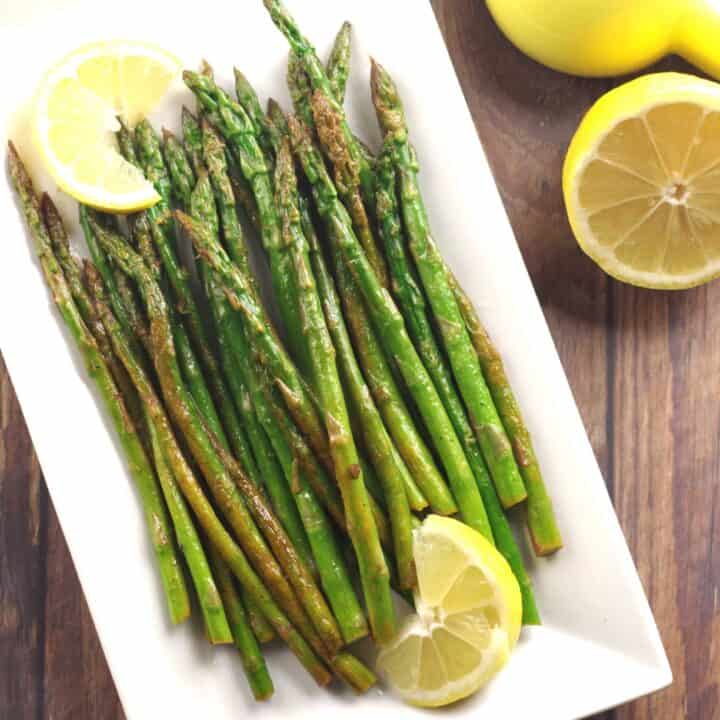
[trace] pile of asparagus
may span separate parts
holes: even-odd
[[[289,116],[271,99],[266,113],[246,77],[236,70],[236,101],[215,83],[210,66],[183,76],[198,102],[198,114],[182,108],[183,140],[164,130],[161,139],[146,120],[117,134],[121,154],[145,172],[162,199],[150,210],[121,219],[81,206],[80,216],[90,258],[81,262],[71,251],[60,216],[47,193],[39,198],[12,143],[9,168],[53,298],[73,336],[114,422],[139,491],[172,621],[179,624],[190,616],[189,591],[180,556],[189,571],[210,643],[236,643],[254,697],[266,700],[274,690],[260,646],[278,635],[321,686],[337,675],[360,693],[375,684],[375,675],[343,647],[371,633],[377,644],[387,643],[397,630],[391,587],[410,597],[416,583],[411,534],[426,512],[454,515],[483,534],[507,559],[521,585],[524,623],[540,622],[531,586],[504,510],[524,502],[534,552],[542,556],[560,548],[561,540],[531,442],[499,357],[472,306],[441,257],[431,235],[418,181],[418,168],[397,89],[385,69],[372,63],[372,98],[385,141],[376,156],[350,130],[342,106],[350,59],[350,25],[342,25],[326,67],[278,0],[264,0],[270,15],[291,46],[287,77],[295,112]],[[268,262],[285,338],[274,329],[251,268],[242,217],[255,226]],[[178,246],[189,238],[197,256],[195,269],[183,264]]]

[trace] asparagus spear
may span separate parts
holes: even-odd
[[[536,624],[540,622],[529,578],[524,566],[522,557],[489,475],[479,446],[459,396],[450,370],[436,340],[426,306],[424,296],[416,281],[414,268],[405,248],[395,188],[395,173],[389,153],[381,152],[377,168],[377,204],[379,231],[385,247],[392,279],[392,288],[406,322],[409,333],[434,382],[465,451],[469,463],[473,471],[488,517],[493,538],[499,550],[506,558],[518,580],[523,598],[523,620],[525,624]]]
[[[405,589],[414,587],[416,581],[412,551],[412,535],[410,519],[410,509],[406,487],[414,485],[412,478],[389,437],[358,364],[342,314],[334,284],[324,260],[306,205],[300,209],[305,232],[310,248],[310,259],[322,301],[327,325],[335,347],[342,372],[344,384],[360,416],[367,448],[380,476],[393,532],[395,556],[400,587]],[[279,167],[281,155],[277,155]],[[289,156],[286,162],[293,162]]]
[[[275,178],[276,204],[280,212],[285,243],[289,247],[299,290],[299,304],[302,311],[303,329],[307,336],[315,383],[325,414],[336,476],[351,523],[351,539],[355,546],[374,636],[382,643],[391,638],[395,630],[390,596],[389,575],[372,515],[349,419],[349,415],[335,358],[336,352],[327,326],[319,293],[311,267],[308,248],[300,221],[295,168],[287,137],[277,153]],[[397,559],[402,569],[404,581],[412,585],[412,542],[409,507],[402,482],[397,470],[388,436],[384,434],[377,439],[385,440],[385,447],[376,449],[385,455],[382,461],[396,547],[400,551]],[[366,524],[366,528],[354,535],[352,529],[354,522]],[[386,468],[385,463],[391,464],[392,468]],[[363,551],[357,549],[362,543]]]
[[[388,287],[389,282],[387,266],[372,229],[366,206],[363,199],[360,168],[358,162],[352,157],[350,148],[346,143],[340,127],[340,114],[336,109],[337,105],[333,97],[329,97],[317,90],[312,96],[311,105],[316,128],[320,141],[334,168],[336,188],[351,218],[356,235],[366,253],[368,259],[383,286]]]
[[[197,173],[204,164],[202,153],[202,138],[199,121],[192,112],[184,105],[181,112],[181,120],[185,149],[189,156],[193,172]]]
[[[234,386],[240,392],[237,396],[233,393],[240,413],[246,422],[246,428],[253,430],[248,435],[253,446],[253,451],[274,509],[300,557],[312,570],[314,563],[308,541],[292,497],[284,481],[281,469],[265,435],[259,426],[253,408],[247,406],[247,390],[243,387],[237,387],[238,377],[234,375],[230,383],[231,391]],[[204,223],[208,230],[218,237],[219,225],[216,212],[212,187],[206,170],[201,169],[195,188],[192,192],[189,209],[193,217]],[[205,289],[217,327],[221,328],[220,322],[222,315],[230,312],[229,304],[214,272],[211,268],[204,267],[203,272],[205,283]],[[230,370],[238,370],[232,364]]]
[[[312,111],[310,104],[310,98],[312,94],[312,87],[306,73],[300,56],[291,50],[288,57],[287,74],[287,84],[295,113],[299,116],[309,129],[314,129],[314,123]]]
[[[447,278],[454,295],[482,368],[487,383],[513,448],[514,454],[527,490],[527,521],[535,553],[541,556],[552,554],[563,546],[562,538],[558,528],[551,501],[544,482],[528,429],[523,420],[519,405],[508,380],[501,357],[477,315],[472,302],[465,293],[450,270],[446,267]]]
[[[180,490],[165,459],[155,426],[150,421],[147,425],[151,440],[156,471],[172,518],[178,540],[192,577],[198,596],[208,639],[213,644],[222,644],[231,643],[233,638],[218,590],[190,513]]]
[[[177,540],[191,574],[198,596],[209,641],[214,644],[230,643],[232,638],[216,587],[191,517],[186,505],[157,443],[157,437],[152,422],[143,414],[144,408],[139,406],[137,414],[133,419],[136,428],[146,429],[150,437],[148,452],[154,461],[155,470],[172,522]],[[93,334],[127,404],[131,401],[139,403],[139,398],[125,369],[114,354],[110,340],[89,292],[95,297],[101,297],[107,303],[103,282],[97,270],[90,261],[85,261],[83,281],[79,262],[71,253],[67,236],[58,212],[48,195],[44,194],[42,201],[42,210],[55,252],[82,318]]]
[[[292,50],[300,60],[314,91],[323,94],[341,118],[339,130],[347,148],[353,166],[357,168],[359,189],[356,195],[354,188],[348,188],[348,194],[342,186],[339,191],[349,206],[350,215],[370,263],[382,285],[387,287],[388,281],[387,267],[370,227],[369,218],[375,217],[374,184],[374,176],[372,168],[363,150],[347,124],[341,104],[336,97],[333,88],[312,44],[302,35],[298,26],[280,0],[264,0],[265,6],[268,10],[273,21],[285,36]]]
[[[351,44],[351,34],[352,28],[350,23],[345,20],[342,24],[335,38],[333,46],[326,65],[326,73],[333,92],[333,96],[342,104],[344,97],[350,68]]]
[[[124,271],[135,278],[147,306],[155,352],[154,357],[164,395],[169,406],[210,486],[218,505],[226,515],[233,530],[249,550],[257,569],[271,586],[275,595],[284,605],[291,620],[314,651],[334,669],[335,673],[354,688],[364,687],[372,674],[360,662],[344,653],[334,654],[342,641],[335,621],[307,569],[300,560],[277,520],[234,460],[205,425],[201,416],[195,413],[190,399],[183,386],[169,337],[168,309],[160,289],[145,264],[120,237],[95,225],[94,229],[101,243]],[[250,518],[237,490],[247,499],[254,517],[260,524],[272,548],[301,600],[300,604]],[[279,617],[274,619],[268,613],[273,611],[252,587],[245,588],[251,598],[261,609],[281,637],[288,638],[287,628],[278,628]],[[235,551],[227,561],[236,576],[242,569]],[[188,469],[184,459],[167,454],[180,464],[173,470],[176,474]],[[290,638],[299,654],[305,652],[291,633]],[[216,532],[216,544],[225,542],[225,536]],[[303,655],[308,665],[313,667],[313,658]],[[206,508],[206,502],[199,504],[196,513]],[[321,669],[315,668],[317,679]]]
[[[147,213],[151,223],[152,236],[176,299],[178,310],[183,315],[192,344],[192,348],[200,359],[213,400],[232,445],[233,451],[239,455],[245,452],[246,443],[240,422],[216,359],[212,351],[212,346],[190,287],[187,272],[179,263],[174,246],[172,219],[169,213],[171,189],[170,177],[163,161],[159,140],[148,121],[140,121],[135,131],[138,154],[147,177],[155,186],[162,200]]]
[[[252,405],[271,443],[285,475],[287,487],[291,489],[316,562],[322,584],[338,622],[345,641],[349,643],[367,634],[367,626],[344,567],[340,553],[327,518],[303,472],[296,468],[292,450],[274,418],[260,381],[242,326],[237,323],[238,319],[223,306],[221,345],[226,350],[228,362],[233,363],[244,382],[243,390],[248,393],[247,404]],[[204,123],[202,128],[204,157],[210,169],[217,202],[221,212],[224,239],[233,257],[239,260],[241,266],[248,270],[247,253],[241,228],[238,224],[232,192],[227,176],[223,143],[209,123]]]
[[[256,92],[245,75],[238,69],[234,67],[235,87],[237,100],[244,109],[254,126],[255,131],[258,143],[266,158],[272,157],[273,149],[269,136],[265,115]]]
[[[144,370],[133,353],[130,345],[120,325],[110,312],[101,313],[108,308],[98,308],[115,350],[128,371],[156,429],[163,453],[186,499],[192,508],[205,533],[248,593],[253,599],[281,638],[285,640],[301,662],[320,685],[326,685],[330,680],[330,675],[320,659],[293,625],[267,589],[248,561],[246,555],[225,528],[215,512],[182,452],[174,435],[164,408]]]
[[[182,208],[188,208],[195,181],[195,168],[199,163],[199,159],[192,161],[194,145],[188,141],[187,135],[185,135],[185,145],[171,132],[163,127],[162,134],[162,153],[170,177],[172,194],[176,205]],[[185,127],[185,108],[183,108],[183,127]],[[201,152],[202,145],[198,148]]]
[[[311,99],[313,92],[313,88],[305,71],[302,60],[297,56],[295,52],[291,51],[288,58],[287,75],[287,85],[292,100],[295,113],[303,122],[310,132],[314,131],[314,120],[311,105]],[[364,166],[370,174],[370,181],[374,183],[373,175],[375,160],[372,153],[364,142],[358,137],[354,136],[357,149],[361,155]],[[335,94],[337,102],[342,105],[344,98],[344,90],[342,95]],[[335,86],[331,85],[333,92],[335,92]]]
[[[260,648],[249,622],[248,616],[236,588],[231,574],[219,553],[213,546],[209,546],[209,556],[221,595],[223,605],[229,619],[235,644],[240,653],[247,679],[255,700],[261,701],[269,699],[274,691],[273,684]]]
[[[150,457],[150,448],[143,435],[143,417],[141,404],[132,384],[123,367],[114,354],[108,337],[83,284],[81,260],[70,251],[67,233],[57,207],[47,193],[43,193],[40,200],[41,214],[51,240],[53,252],[61,268],[73,299],[83,321],[92,334],[121,394],[145,448],[146,454]]]
[[[258,129],[241,104],[232,102],[208,77],[185,71],[182,77],[205,108],[214,114],[220,124],[220,129],[228,139],[230,147],[238,159],[242,172],[252,189],[257,205],[260,222],[260,232],[263,246],[268,254],[273,284],[281,316],[287,332],[289,349],[303,371],[309,366],[306,341],[302,333],[297,300],[297,289],[294,284],[288,255],[283,245],[279,220],[273,200],[273,190],[267,160],[258,142]]]
[[[341,256],[363,295],[368,311],[388,354],[396,358],[401,372],[428,428],[432,433],[463,516],[467,515],[475,523],[487,523],[487,517],[478,516],[482,501],[471,469],[435,387],[408,335],[401,315],[389,294],[379,283],[353,231],[349,216],[339,199],[318,152],[313,146],[301,125],[295,118],[290,118],[290,127],[296,152],[313,187],[313,193],[319,213],[325,220],[329,236],[337,254]]]
[[[346,270],[340,267],[338,281],[347,313],[359,321],[349,323],[353,329],[359,355],[366,373],[372,396],[400,451],[400,459],[414,472],[402,472],[411,508],[418,511],[427,507],[428,502],[415,482],[413,475],[422,478],[423,485],[427,488],[435,511],[450,513],[455,512],[456,508],[448,490],[415,426],[397,387],[390,368],[381,351],[367,320],[361,301]],[[271,100],[268,104],[269,125],[275,146],[279,147],[284,137],[290,137],[286,118],[278,104]],[[307,239],[316,233],[306,207],[300,216]],[[368,446],[378,445],[375,440],[368,440]],[[366,485],[371,476],[366,475]]]
[[[395,175],[391,160],[387,153],[382,153],[377,168],[377,194],[376,198],[380,236],[384,244],[389,262],[394,294],[404,318],[409,333],[436,387],[464,450],[476,480],[480,484],[486,477],[484,462],[461,401],[457,393],[453,378],[435,338],[426,310],[424,297],[416,282],[413,268],[405,250],[398,208],[395,193]],[[463,512],[464,521],[484,533],[489,540],[493,542],[493,533],[488,531],[494,523],[491,517],[489,525],[481,520],[487,507],[484,489],[479,487],[484,507],[472,512],[468,510]],[[470,509],[475,498],[469,497]]]
[[[392,151],[397,168],[403,218],[408,236],[410,248],[435,317],[456,380],[499,496],[505,506],[509,507],[525,499],[527,494],[512,452],[511,446],[484,379],[478,358],[473,348],[458,306],[448,282],[444,264],[431,236],[428,220],[417,179],[418,168],[410,149],[407,128],[402,105],[395,86],[387,72],[378,64],[373,62],[371,79],[373,100],[380,124],[385,134],[385,142]]]
[[[125,454],[129,469],[138,489],[161,578],[171,620],[175,624],[185,621],[190,615],[189,596],[172,538],[172,529],[153,470],[110,371],[92,335],[85,324],[73,299],[64,275],[53,253],[50,238],[41,216],[39,204],[30,178],[13,144],[8,142],[8,159],[11,179],[17,194],[40,261],[42,271],[54,302],[82,355],[89,375],[95,381],[112,420]]]
[[[346,323],[355,344],[370,391],[400,454],[410,471],[415,484],[409,487],[408,496],[414,510],[421,510],[429,504],[434,512],[445,515],[457,512],[455,501],[414,421],[395,379],[390,365],[375,331],[353,277],[336,248],[331,248],[332,263]]]
[[[308,317],[306,312],[306,320],[316,324],[307,328],[310,355],[316,377],[324,379],[318,383],[322,405],[324,409],[336,479],[340,488],[348,521],[348,528],[358,559],[374,637],[380,642],[385,642],[394,634],[394,612],[390,595],[388,574],[358,461],[357,454],[349,428],[349,422],[335,363],[331,342],[322,318]],[[203,227],[179,211],[177,217],[192,239],[196,249],[220,274],[227,289],[235,295],[235,301],[248,315],[248,326],[254,327],[256,335],[267,338],[268,332],[258,324],[256,306],[248,291],[247,282],[237,268],[233,266],[223,249],[217,245]],[[316,302],[317,298],[313,283],[312,289]]]
[[[292,621],[317,651],[323,651],[323,642],[331,654],[342,642],[338,628],[307,568],[301,561],[279,523],[253,484],[207,429],[182,383],[169,328],[167,306],[160,289],[140,257],[136,255],[123,239],[95,225],[93,229],[101,243],[122,269],[136,280],[146,305],[154,347],[154,359],[165,400],[175,421],[181,429],[195,460],[199,465],[220,509],[253,561],[257,570],[271,588]],[[261,525],[268,541],[287,573],[287,580],[252,519]],[[316,634],[321,633],[322,640]]]
[[[263,388],[257,377],[257,369],[243,334],[242,327],[235,327],[225,337],[238,367],[238,371],[245,379],[260,421],[272,444],[292,492],[311,546],[322,584],[340,628],[345,642],[349,643],[367,634],[367,629],[362,611],[357,601],[330,526],[326,517],[307,481],[306,474],[297,467],[293,453],[284,434],[276,422]],[[338,496],[337,502],[342,515],[342,505]],[[288,425],[293,423],[286,417]]]

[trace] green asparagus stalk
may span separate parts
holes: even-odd
[[[332,678],[320,659],[284,613],[249,562],[244,552],[228,532],[218,517],[179,447],[164,408],[144,370],[133,353],[127,338],[112,313],[107,313],[103,318],[115,350],[128,371],[156,429],[163,453],[187,501],[190,505],[204,532],[250,596],[256,603],[281,638],[283,638],[318,684],[325,685]]]
[[[198,596],[209,641],[214,644],[230,643],[232,638],[217,590],[189,511],[160,450],[153,424],[138,411],[137,419],[133,418],[136,428],[146,428],[150,436],[150,451],[154,460],[155,470],[174,528],[177,540],[191,574]],[[134,388],[124,368],[117,359],[95,305],[99,297],[107,306],[107,300],[100,275],[90,261],[86,261],[84,271],[85,281],[83,285],[79,263],[71,254],[68,239],[56,208],[48,196],[44,195],[42,203],[43,212],[56,255],[65,275],[74,300],[85,323],[92,331],[127,404],[130,399],[139,402]],[[94,295],[95,301],[90,297],[88,290]]]
[[[240,394],[235,399],[240,413],[246,421],[246,428],[253,428],[253,433],[248,435],[253,447],[253,452],[268,491],[274,510],[302,560],[312,569],[314,563],[307,538],[292,497],[285,484],[281,469],[265,435],[258,425],[253,408],[243,404],[247,399],[247,392],[244,387],[239,387]],[[203,167],[200,172],[195,188],[192,192],[189,209],[193,217],[204,224],[206,228],[218,238],[219,224],[215,207],[213,192],[207,172]],[[205,280],[205,291],[208,298],[216,325],[219,329],[222,314],[231,312],[228,301],[212,269],[205,267],[203,273]],[[239,379],[235,375],[229,383],[231,390]]]
[[[509,507],[525,499],[527,494],[512,452],[512,447],[499,417],[465,326],[461,313],[448,282],[444,264],[432,238],[417,178],[418,168],[409,145],[407,127],[401,102],[394,84],[388,73],[377,63],[373,62],[371,79],[373,100],[387,146],[391,149],[397,169],[403,218],[412,254],[438,326],[453,372],[499,496],[505,506]]]
[[[171,132],[163,127],[162,134],[163,139],[162,146],[163,156],[171,182],[172,195],[176,205],[182,208],[188,208],[195,181],[195,164],[187,157],[190,151],[188,146],[193,147],[186,141],[185,145]],[[184,112],[183,108],[183,126],[185,125]]]
[[[312,87],[308,78],[301,59],[294,51],[290,51],[288,59],[287,72],[287,84],[295,114],[299,116],[309,129],[314,129],[314,123],[310,100],[312,93]]]
[[[225,332],[221,332],[221,344],[227,346],[228,361],[235,364],[251,397],[247,399],[247,404],[252,404],[282,467],[287,483],[286,487],[291,489],[314,556],[322,584],[346,642],[352,642],[367,634],[367,626],[342,562],[341,556],[327,518],[303,472],[297,470],[291,448],[274,420],[258,376],[258,372],[246,341],[242,325],[236,326],[237,318],[225,312]],[[209,123],[202,123],[204,157],[209,167],[222,222],[223,238],[232,258],[237,258],[238,266],[249,272],[246,248],[242,231],[237,221],[233,196],[226,172],[224,147],[222,141]]]
[[[322,303],[311,267],[308,249],[300,219],[295,171],[289,141],[285,139],[277,154],[275,175],[276,201],[282,220],[283,236],[293,261],[304,332],[307,336],[316,388],[325,412],[336,476],[352,526],[356,522],[366,525],[355,537],[351,529],[351,539],[355,546],[374,636],[381,642],[389,640],[395,633],[394,613],[390,596],[389,574],[385,563],[379,538],[372,514],[353,435],[331,335],[326,324]],[[385,447],[376,449],[385,456],[379,466],[383,468],[388,500],[392,508],[391,517],[396,548],[400,551],[397,560],[402,568],[405,581],[412,584],[414,575],[412,571],[412,538],[410,524],[410,512],[401,478],[394,461],[387,433],[377,438],[385,441]],[[362,544],[363,552],[357,551]]]
[[[171,181],[163,160],[159,140],[148,121],[140,121],[135,131],[138,154],[147,177],[155,186],[162,199],[149,213],[153,238],[174,294],[178,310],[183,316],[192,344],[192,348],[198,356],[214,402],[228,436],[232,443],[232,449],[239,455],[245,451],[246,444],[241,425],[212,349],[212,345],[190,287],[187,272],[179,262],[174,245],[174,234],[169,208],[171,192]]]
[[[54,254],[61,268],[73,299],[83,321],[92,334],[120,392],[146,451],[146,455],[150,456],[150,447],[144,436],[144,422],[143,411],[140,401],[124,368],[114,354],[108,337],[83,284],[82,273],[82,264],[79,258],[72,253],[64,224],[55,204],[47,193],[43,193],[40,200],[41,214],[50,238]]]
[[[548,555],[560,549],[563,544],[549,495],[544,482],[528,429],[523,420],[519,405],[508,380],[501,357],[477,315],[472,302],[465,293],[450,270],[446,268],[448,282],[452,290],[481,365],[485,378],[506,431],[510,439],[516,460],[527,489],[527,521],[535,553],[540,556]]]
[[[330,526],[324,513],[307,481],[305,473],[297,468],[292,450],[274,417],[258,374],[241,326],[232,328],[222,337],[229,345],[228,350],[236,361],[238,372],[245,380],[251,396],[248,402],[254,405],[258,418],[269,438],[283,469],[288,486],[292,490],[313,554],[323,588],[327,596],[339,625],[345,642],[350,643],[368,634],[362,611],[357,601]],[[338,503],[342,514],[342,505],[338,497]]]
[[[334,96],[341,105],[345,96],[345,92],[350,69],[351,45],[351,34],[352,28],[350,22],[344,21],[337,34],[330,54],[326,66],[326,73]]]
[[[231,574],[227,566],[216,549],[210,545],[208,549],[210,561],[216,578],[223,604],[229,620],[235,644],[241,656],[246,677],[254,697],[258,701],[268,700],[273,694],[274,687],[261,650],[249,622],[248,615],[236,588]]]
[[[138,490],[159,569],[171,620],[175,624],[185,621],[190,615],[189,595],[173,541],[172,529],[153,470],[110,371],[92,335],[82,319],[62,271],[53,253],[50,239],[41,215],[39,204],[30,178],[13,144],[8,142],[8,159],[11,179],[17,194],[40,261],[42,271],[54,302],[81,353],[89,375],[95,381],[112,420],[125,454],[131,474]]]
[[[135,166],[139,166],[139,160],[136,152],[133,133],[121,115],[116,118],[120,128],[116,133],[116,138],[121,155],[129,162]]]
[[[370,338],[367,343],[359,345],[359,349],[367,352],[369,357],[363,357],[366,374],[372,379],[372,384],[377,391],[373,404],[382,405],[386,409],[385,418],[391,433],[395,430],[397,444],[406,450],[404,462],[401,452],[401,465],[409,464],[401,470],[411,508],[419,511],[427,507],[428,502],[407,470],[411,462],[419,477],[428,478],[427,485],[441,488],[434,498],[439,509],[454,512],[455,506],[433,462],[429,452],[417,433],[406,407],[400,396],[389,366],[382,356],[376,357],[373,350],[380,346]],[[286,118],[278,104],[271,100],[268,104],[269,126],[274,147],[279,148],[284,137],[290,137]],[[364,316],[364,309],[352,287],[342,288],[344,300],[356,315]],[[307,207],[300,213],[304,231],[309,241],[315,232]],[[368,447],[383,447],[374,440],[367,439]],[[364,472],[367,485],[373,476]],[[343,314],[338,310],[341,320]]]
[[[163,437],[163,448],[183,491],[187,490],[192,498],[186,496],[196,513],[202,515],[201,522],[228,564],[244,585],[246,592],[321,684],[327,682],[325,667],[317,663],[316,653],[330,665],[336,674],[354,688],[364,686],[372,675],[359,661],[344,653],[334,654],[341,640],[335,621],[306,569],[302,565],[276,519],[237,464],[205,426],[201,417],[193,412],[192,402],[183,387],[178,366],[173,357],[167,306],[159,287],[145,264],[120,237],[96,225],[93,229],[102,244],[122,269],[135,279],[146,302],[155,348],[154,358],[165,396],[174,416],[209,483],[219,506],[225,512],[234,531],[250,547],[251,555],[261,575],[269,579],[275,597],[286,601],[291,620],[302,632],[299,636],[284,614],[277,615],[278,606],[268,604],[268,596],[261,580],[258,588],[255,576],[248,575],[246,558],[217,520],[192,474],[173,437],[161,406],[162,415],[154,419],[158,431],[167,430]],[[236,489],[241,489],[270,543],[302,600],[299,606],[274,558],[268,551],[247,513]],[[157,397],[147,394],[148,387],[140,366],[133,362],[122,342],[122,336],[115,336],[116,350],[141,385],[146,398],[146,405],[157,411]],[[220,468],[231,471],[229,478],[219,476]],[[311,622],[320,627],[320,636]]]
[[[220,129],[228,140],[229,145],[239,161],[241,169],[253,192],[259,213],[261,239],[268,256],[278,307],[286,330],[291,353],[303,370],[309,367],[306,340],[303,335],[297,302],[297,289],[294,284],[291,263],[283,243],[279,219],[273,200],[273,187],[266,158],[258,142],[258,132],[251,118],[240,104],[233,102],[208,78],[186,70],[183,75],[186,84],[196,95],[205,108],[215,114],[220,124]]]
[[[181,122],[185,149],[189,156],[193,173],[197,173],[204,165],[204,160],[202,154],[202,137],[199,122],[195,115],[184,105],[181,112]]]
[[[251,628],[258,642],[262,644],[266,644],[277,638],[272,625],[270,624],[252,596],[242,587],[240,587],[241,598],[245,606]]]
[[[228,153],[224,142],[214,127],[207,119],[203,118],[201,125],[201,138],[203,158],[207,166],[214,191],[221,225],[223,242],[231,258],[249,278],[253,285],[255,294],[259,298],[259,291],[250,267],[249,256],[243,230],[238,218],[235,198],[229,173]]]
[[[199,603],[202,612],[208,639],[212,644],[224,644],[231,643],[233,639],[221,598],[191,516],[181,492],[166,461],[153,422],[148,422],[148,430],[150,435],[156,471],[168,508],[173,519],[176,535],[191,574],[198,595]]]
[[[436,389],[408,335],[401,315],[389,294],[379,283],[352,229],[348,214],[339,199],[322,161],[299,122],[291,117],[290,126],[296,152],[313,187],[313,193],[318,211],[325,221],[329,236],[337,254],[341,256],[361,292],[372,321],[388,354],[396,359],[401,372],[423,418],[435,441],[436,446],[443,462],[457,501],[466,503],[459,507],[464,515],[469,506],[466,499],[473,498],[472,512],[482,505],[474,476]],[[429,500],[429,493],[423,488]]]
[[[432,378],[458,435],[476,479],[490,525],[493,540],[510,565],[519,582],[523,599],[523,623],[537,625],[540,621],[531,585],[521,554],[488,472],[478,443],[458,394],[453,377],[435,337],[422,292],[417,283],[414,268],[405,248],[395,188],[395,173],[389,153],[382,152],[378,161],[377,174],[378,185],[377,204],[379,231],[385,247],[390,269],[394,293],[407,324],[408,331]]]
[[[349,421],[334,359],[334,355],[314,286],[307,278],[317,305],[315,310],[320,313],[319,323],[316,312],[309,317],[305,309],[306,322],[315,322],[307,330],[315,376],[323,380],[317,384],[325,414],[336,479],[340,488],[348,521],[348,528],[358,558],[373,636],[380,642],[386,642],[394,635],[394,612],[390,594],[388,573],[358,462],[357,454],[349,429]],[[256,328],[255,335],[268,336],[267,331],[257,325],[255,305],[248,291],[247,282],[232,264],[222,248],[217,245],[201,225],[182,213],[178,213],[177,217],[192,239],[196,249],[217,271],[228,289],[236,295],[236,300],[248,313]]]
[[[326,265],[306,206],[299,211],[305,219],[304,225],[305,235],[309,243],[312,267],[322,301],[327,326],[332,338],[342,372],[344,384],[360,418],[366,447],[383,485],[383,491],[393,532],[395,559],[400,587],[404,589],[412,588],[416,582],[412,549],[412,532],[410,518],[410,509],[406,488],[414,485],[414,481],[390,439],[355,356],[353,347],[346,327],[333,281]],[[287,163],[293,163],[288,149]],[[282,155],[278,155],[278,167],[282,167],[280,162]]]
[[[280,0],[263,0],[274,23],[285,36],[292,50],[300,60],[314,91],[324,95],[341,119],[339,131],[348,150],[351,162],[357,169],[359,188],[357,197],[354,188],[348,188],[347,196],[343,187],[339,188],[344,200],[349,204],[350,216],[356,225],[356,231],[367,255],[369,261],[382,285],[387,288],[388,281],[387,268],[382,254],[371,231],[369,218],[375,218],[374,175],[373,170],[363,150],[350,129],[346,120],[342,106],[335,95],[333,87],[313,46],[301,33],[299,28]]]
[[[380,282],[387,288],[389,282],[387,265],[374,235],[367,209],[363,201],[361,178],[359,163],[353,158],[341,130],[341,115],[337,112],[334,98],[330,98],[318,90],[312,96],[311,105],[316,129],[321,143],[331,161],[334,169],[336,188],[352,220],[355,232]]]
[[[179,427],[221,510],[257,569],[293,622],[317,652],[337,650],[342,641],[338,628],[308,569],[301,561],[280,524],[252,483],[206,428],[182,382],[169,327],[167,305],[160,289],[140,257],[119,237],[95,225],[93,229],[102,245],[120,267],[135,280],[145,301],[155,350],[154,359],[166,404]],[[252,518],[259,523],[272,548],[271,552]],[[273,553],[282,561],[288,580],[274,558]]]
[[[404,318],[408,332],[432,378],[464,450],[478,485],[486,476],[485,468],[480,450],[461,401],[457,393],[452,375],[438,345],[426,310],[424,297],[415,280],[414,269],[406,253],[395,192],[395,175],[390,156],[384,152],[380,157],[377,168],[378,189],[376,198],[380,236],[383,241],[389,262],[394,294]],[[491,517],[489,525],[482,520],[488,505],[485,499],[487,489],[478,487],[484,505],[472,511],[473,496],[469,497],[463,509],[463,518],[467,524],[484,533],[489,540],[493,542],[493,532],[486,532],[492,529],[493,521]]]
[[[234,67],[235,87],[237,100],[244,109],[254,126],[258,143],[266,158],[272,157],[273,150],[268,133],[266,118],[256,92],[246,76],[238,69]]]
[[[347,535],[347,523],[342,501],[335,484],[325,469],[320,463],[290,418],[285,407],[280,406],[271,395],[269,403],[276,421],[292,450],[293,454],[300,468],[306,472],[311,486],[330,516],[338,527]],[[370,505],[381,542],[384,547],[389,547],[391,542],[391,536],[388,522],[379,506],[370,498]]]
[[[100,273],[108,293],[111,306],[123,328],[133,339],[134,350],[145,364],[149,367],[150,361],[145,352],[138,344],[140,339],[148,340],[141,331],[134,335],[134,322],[132,313],[126,306],[126,299],[122,295],[117,283],[117,276],[103,250],[99,245],[91,228],[89,218],[91,214],[96,222],[108,224],[109,218],[81,204],[79,208],[79,221],[92,261]]]
[[[302,121],[311,133],[314,132],[314,120],[311,105],[311,99],[313,92],[313,88],[304,69],[302,61],[292,50],[288,58],[287,81],[288,89],[292,100],[295,113]],[[372,153],[361,139],[355,136],[355,141],[358,151],[361,155],[363,166],[369,174],[370,182],[374,182],[373,176],[375,160]],[[345,97],[336,95],[336,99],[341,106]]]

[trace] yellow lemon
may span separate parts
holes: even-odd
[[[378,656],[378,669],[403,699],[416,706],[433,707],[446,705],[468,696],[484,686],[505,664],[521,630],[522,604],[519,586],[506,560],[480,533],[453,519],[431,514],[414,534],[414,555],[418,576],[418,590],[416,594],[416,613],[406,619],[397,636]]]
[[[487,0],[487,4],[497,23],[510,40],[531,57],[553,68],[574,74],[596,76],[625,74],[642,68],[671,53],[677,53],[716,77],[720,77],[720,55],[716,52],[720,42],[720,7],[715,0],[552,0]]]
[[[569,147],[563,170],[563,188],[569,220],[581,248],[610,275],[637,286],[665,289],[680,289],[695,286],[720,275],[720,85],[694,76],[672,73],[661,73],[641,77],[616,88],[600,98],[583,119]]]
[[[136,168],[122,158],[117,149],[114,133],[119,127],[117,115],[132,124],[153,109],[179,71],[180,61],[162,49],[139,42],[115,41],[84,46],[65,57],[47,73],[38,91],[35,105],[34,130],[37,143],[48,170],[61,188],[81,202],[104,209],[119,212],[135,211],[152,205],[160,199],[153,187]]]

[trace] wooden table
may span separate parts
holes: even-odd
[[[565,218],[559,177],[565,148],[584,110],[613,83],[570,78],[539,66],[515,50],[498,32],[481,0],[435,0],[434,7],[524,255],[668,651],[675,678],[672,688],[596,718],[607,720],[717,720],[720,716],[720,485],[718,475],[720,333],[711,308],[720,306],[720,283],[681,293],[641,291],[611,280],[577,249]],[[0,715],[1,719],[107,720],[124,717],[57,520],[38,468],[29,436],[4,366],[0,366]],[[687,69],[678,61],[663,61],[662,69]]]

